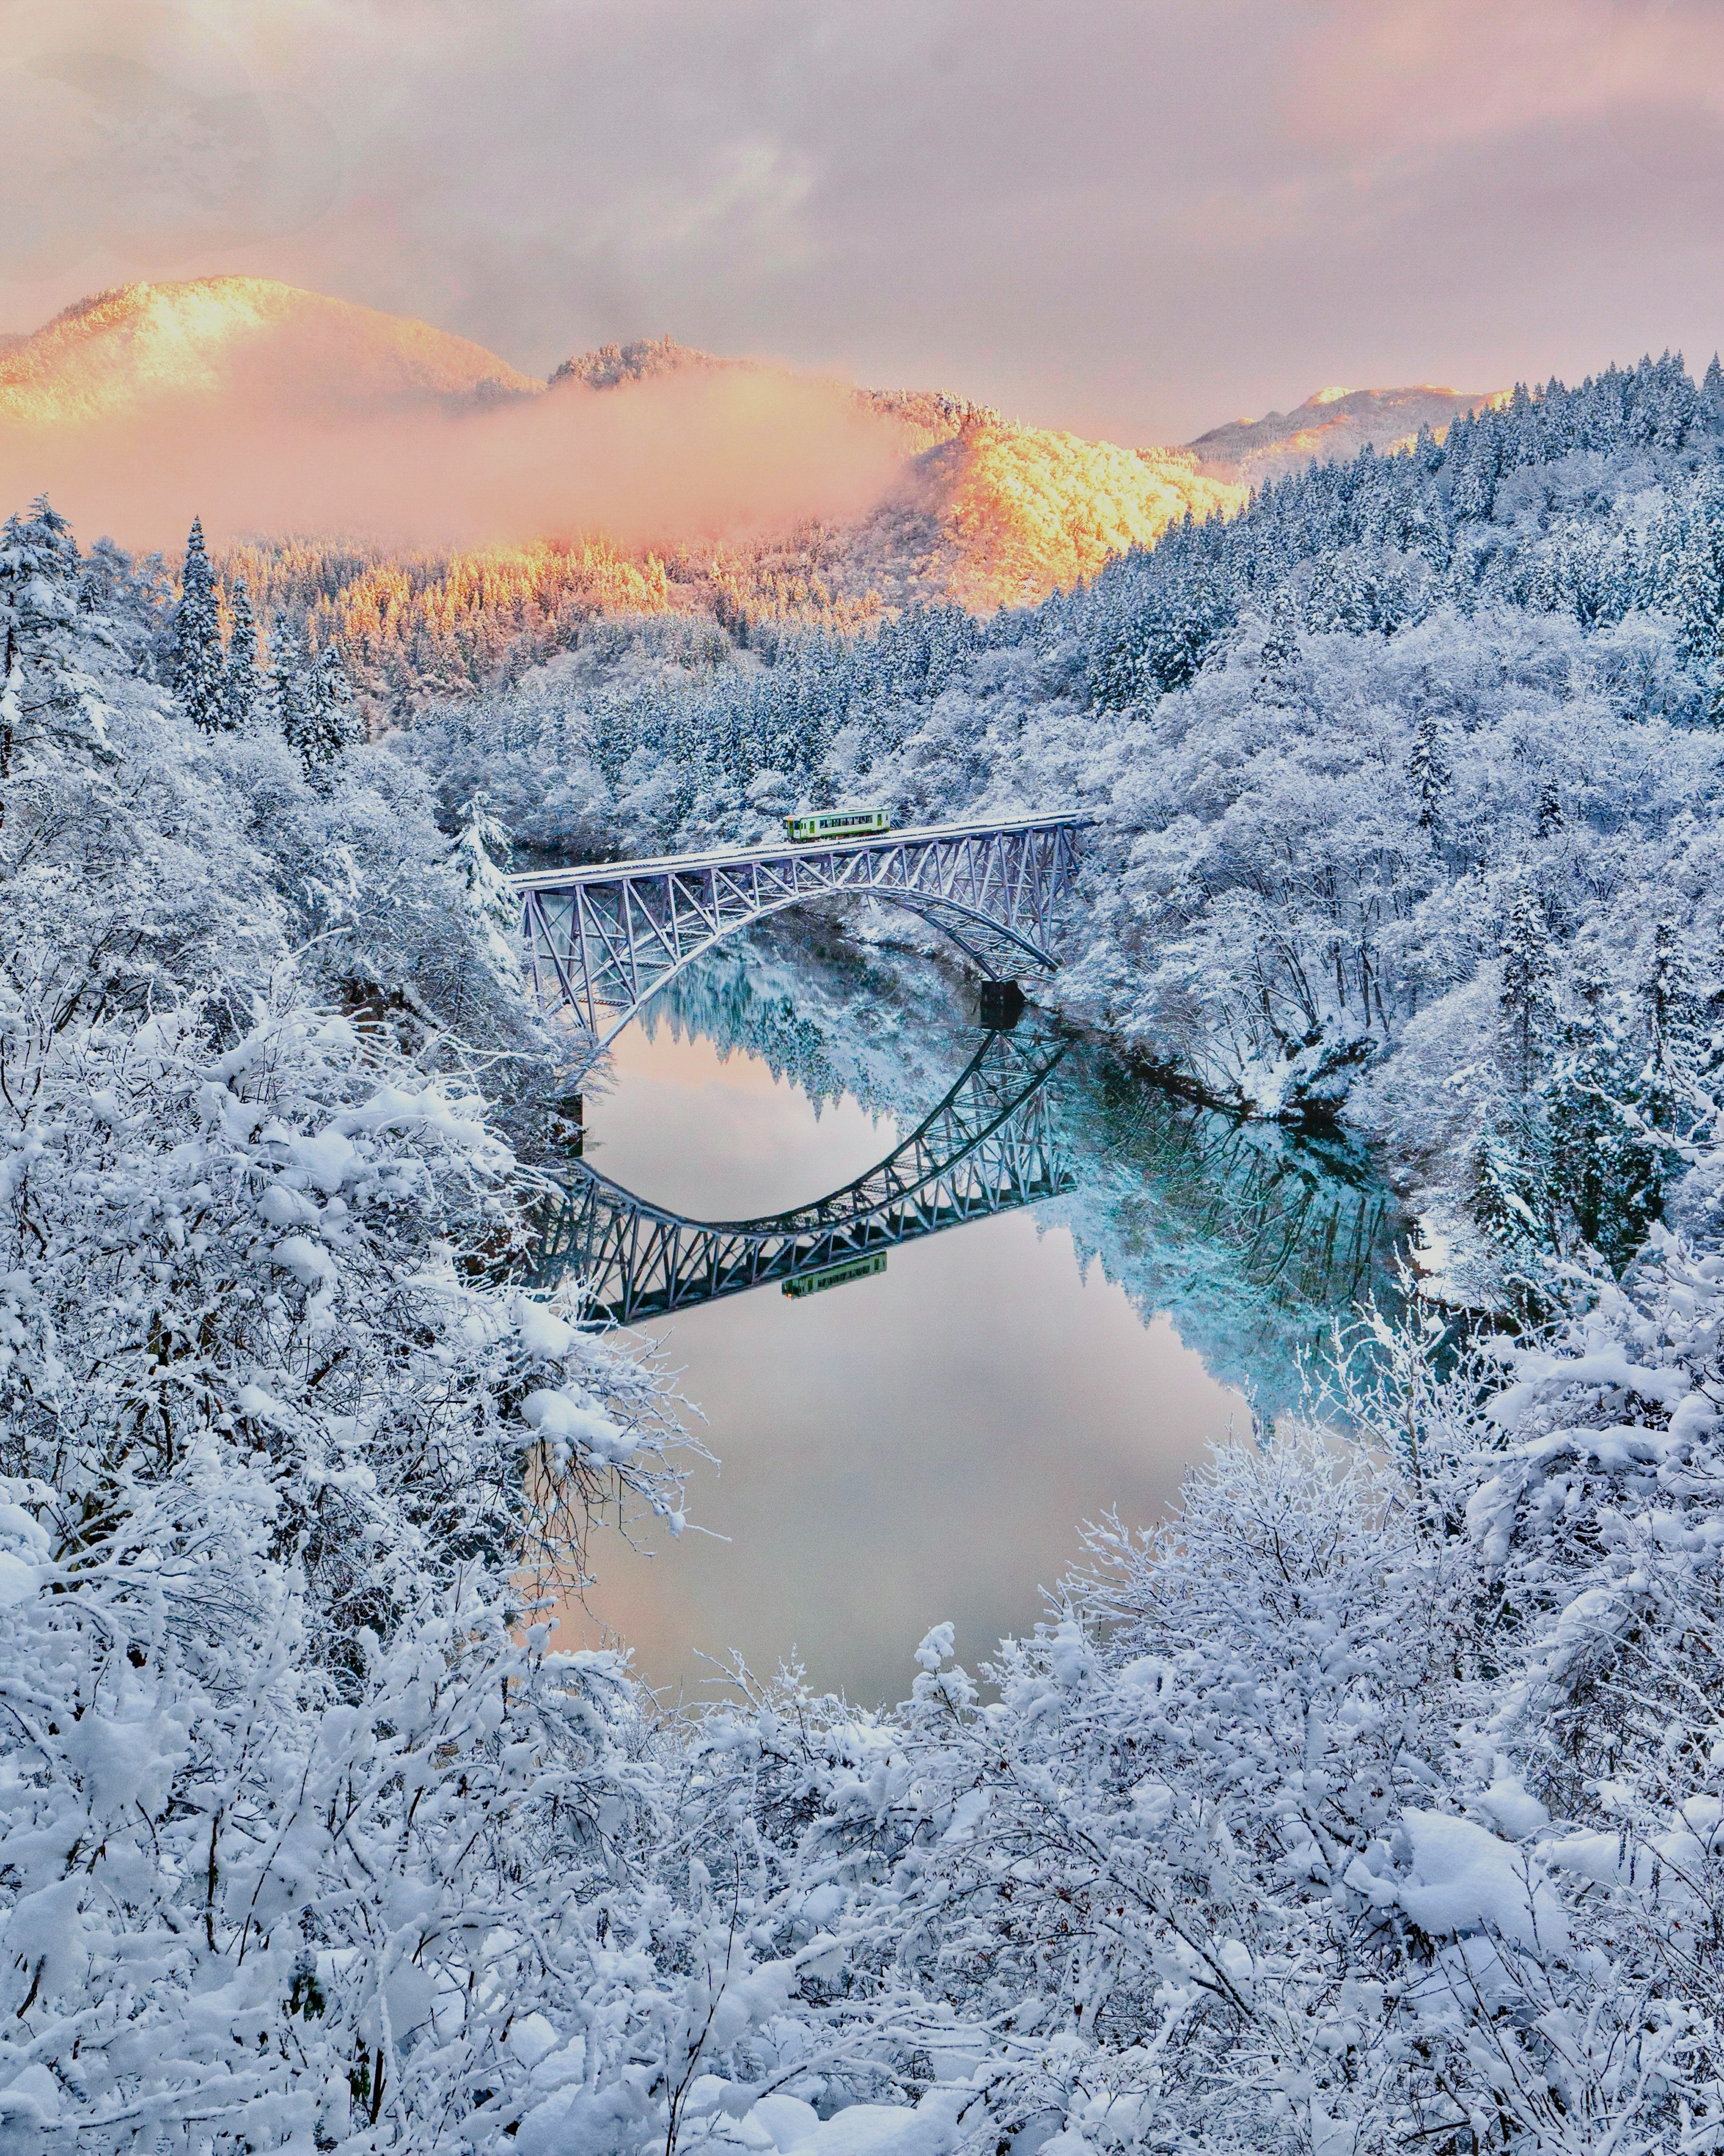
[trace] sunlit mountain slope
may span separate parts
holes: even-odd
[[[1158,449],[1133,449],[1012,423],[994,410],[940,391],[851,389],[863,410],[896,433],[906,459],[902,477],[867,516],[803,535],[788,551],[782,542],[746,549],[771,569],[764,600],[795,584],[807,600],[817,583],[838,610],[870,613],[909,603],[952,601],[981,609],[1034,601],[1090,578],[1110,555],[1151,543],[1188,512],[1198,520],[1244,506],[1245,490],[1200,471],[1190,452]],[[551,379],[597,389],[747,365],[664,340],[603,346],[565,361]],[[741,565],[733,547],[726,566],[733,576]]]
[[[543,386],[483,347],[425,324],[262,279],[225,276],[182,283],[127,285],[82,300],[0,355],[0,422],[41,427],[65,426],[144,412],[157,399],[190,398],[223,405],[244,400],[270,418],[300,413],[387,412],[428,404],[460,405],[542,392]]]
[[[1246,491],[1183,450],[1129,448],[1023,425],[949,392],[815,383],[768,361],[726,358],[662,339],[603,346],[567,359],[546,385],[481,346],[425,325],[259,278],[130,285],[92,297],[0,350],[0,443],[27,495],[44,484],[90,521],[127,516],[171,552],[195,507],[269,615],[281,606],[318,641],[341,640],[373,711],[499,678],[568,646],[582,623],[616,613],[703,616],[745,643],[757,625],[782,622],[851,629],[911,604],[956,603],[977,611],[1032,602],[1090,578],[1112,554],[1153,543],[1173,522],[1236,511]],[[746,409],[774,449],[799,428],[797,474],[771,509],[712,514],[712,473],[740,467],[721,438]],[[698,517],[659,470],[665,528],[611,526],[601,503],[640,505],[652,458],[679,474],[710,475]],[[486,545],[442,536],[429,512],[455,495],[526,503],[507,517],[469,516]],[[841,503],[829,484],[836,451],[855,458],[858,425],[867,439],[868,485]],[[396,521],[381,537],[366,515],[386,500]],[[581,493],[601,465],[609,494]]]
[[[1462,393],[1430,383],[1387,388],[1324,388],[1290,413],[1270,412],[1257,420],[1237,419],[1211,429],[1188,445],[1203,471],[1253,485],[1316,461],[1326,463],[1351,459],[1368,441],[1382,454],[1404,445],[1415,438],[1421,425],[1429,425],[1439,437],[1456,415],[1503,402],[1507,392]]]
[[[873,591],[888,606],[947,598],[981,611],[1036,601],[1090,578],[1110,556],[1152,543],[1188,512],[1198,521],[1242,507],[1246,490],[1200,474],[1188,454],[1166,449],[1133,449],[1008,422],[991,415],[973,421],[913,461],[900,487],[846,536],[842,581],[850,591]]]

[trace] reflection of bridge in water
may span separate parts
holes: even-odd
[[[809,1205],[762,1219],[715,1223],[693,1220],[643,1201],[582,1163],[563,1189],[563,1200],[542,1245],[538,1276],[542,1285],[574,1275],[588,1283],[587,1317],[633,1324],[773,1282],[791,1283],[962,1224],[1034,1204],[1070,1190],[1075,1179],[1061,1157],[1044,1085],[1067,1051],[1065,1045],[1003,1031],[988,1033],[966,1070],[936,1108],[894,1152],[859,1178]]]

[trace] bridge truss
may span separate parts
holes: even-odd
[[[718,1223],[695,1221],[642,1200],[582,1163],[565,1190],[565,1201],[541,1246],[537,1282],[546,1286],[574,1274],[587,1284],[586,1318],[631,1325],[773,1282],[788,1281],[981,1218],[1039,1202],[1072,1188],[1075,1176],[1060,1156],[1044,1086],[1066,1046],[993,1031],[943,1100],[900,1147],[865,1174],[808,1206],[760,1219]]]
[[[1075,814],[996,819],[811,844],[782,844],[540,872],[511,879],[522,900],[522,942],[535,993],[544,1009],[566,1004],[591,1037],[596,1055],[654,993],[705,950],[752,922],[809,900],[850,896],[882,900],[924,918],[956,943],[989,979],[1011,980],[1025,972],[1053,972],[1059,962],[1052,947],[1057,903],[1074,880],[1079,832],[1090,819]]]

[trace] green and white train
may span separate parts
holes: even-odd
[[[789,816],[785,819],[788,835],[793,844],[832,840],[884,833],[890,829],[890,817],[883,809],[823,812]]]

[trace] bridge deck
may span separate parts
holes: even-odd
[[[659,857],[627,859],[513,875],[507,880],[516,891],[567,890],[580,885],[746,865],[799,855],[860,855],[911,844],[931,843],[1030,830],[1087,827],[1095,820],[1089,814],[1074,811],[986,817],[962,823],[898,829],[854,837],[794,842],[786,839],[762,845]]]

